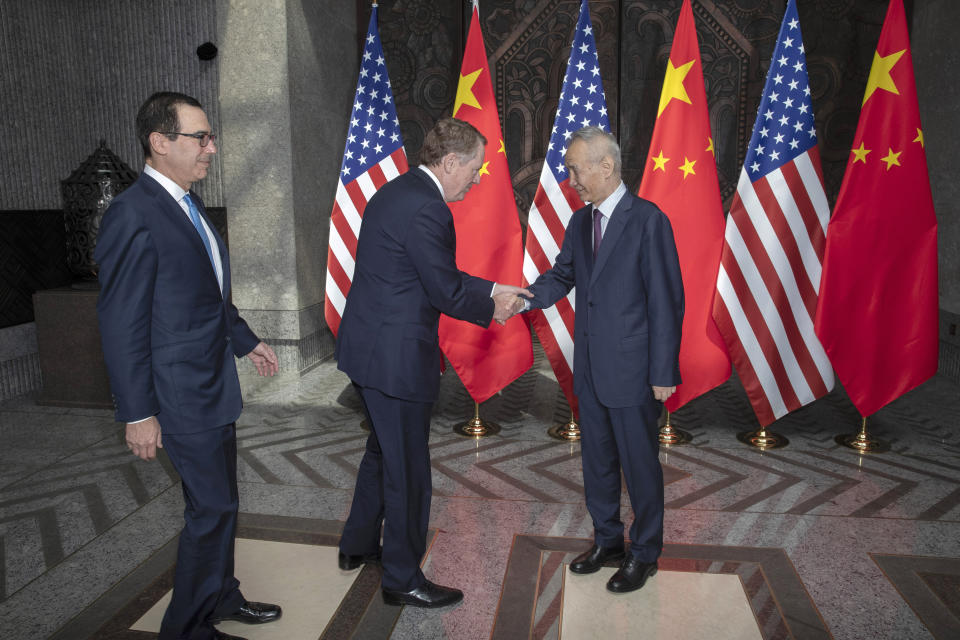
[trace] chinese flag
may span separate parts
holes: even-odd
[[[685,295],[685,310],[679,359],[682,383],[666,403],[666,409],[672,411],[727,380],[730,374],[730,361],[724,342],[711,315],[724,236],[725,222],[716,169],[698,42],[690,0],[684,0],[673,40],[648,157],[638,195],[655,203],[670,218],[679,255]]]
[[[455,102],[453,116],[474,125],[487,139],[486,153],[479,183],[473,187],[463,201],[451,203],[457,237],[457,264],[460,269],[474,275],[505,284],[520,285],[523,254],[522,237],[488,63],[479,22],[478,8],[475,3],[470,25]],[[489,398],[526,371],[533,361],[530,332],[520,315],[512,317],[504,326],[493,323],[486,329],[441,315],[439,331],[440,345],[473,399],[479,403]]]
[[[854,142],[833,216],[828,226],[820,294],[815,329],[841,382],[860,414],[866,417],[935,374],[938,360],[938,309],[937,226],[928,175],[906,20],[902,0],[891,0],[872,64]]]

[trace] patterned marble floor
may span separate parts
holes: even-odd
[[[862,457],[835,444],[834,435],[854,431],[859,417],[841,390],[779,421],[774,428],[791,440],[787,448],[763,452],[743,446],[734,436],[756,425],[742,389],[734,379],[674,413],[672,423],[694,433],[694,444],[662,450],[667,508],[661,573],[716,574],[717,585],[737,575],[762,638],[960,638],[960,388],[945,379],[935,378],[871,417],[870,432],[892,442],[890,453]],[[501,434],[475,442],[453,434],[452,426],[472,416],[472,403],[452,371],[445,374],[432,425],[434,497],[426,575],[466,591],[462,605],[437,612],[384,606],[378,596],[376,567],[363,568],[318,638],[570,638],[560,627],[575,605],[564,563],[590,544],[591,524],[584,507],[578,446],[551,440],[546,429],[570,415],[541,351],[533,368],[499,396],[482,405],[480,415],[503,426]],[[153,637],[130,628],[168,588],[183,505],[177,478],[168,461],[140,463],[128,453],[108,411],[42,407],[28,395],[0,404],[0,639],[9,640]],[[355,470],[364,448],[358,401],[346,378],[327,361],[301,379],[251,390],[239,426],[241,534],[246,539],[332,547],[348,510]],[[695,588],[657,600],[658,613],[699,609]],[[622,637],[679,636],[652,623]],[[253,584],[244,585],[249,598],[271,600]],[[593,607],[621,605],[600,592]],[[335,568],[317,566],[318,584]]]

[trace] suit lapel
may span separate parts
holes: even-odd
[[[222,297],[226,300],[228,296],[229,288],[229,281],[228,276],[229,272],[228,253],[224,242],[206,211],[205,206],[197,195],[191,191],[191,198],[195,203],[200,214],[207,226],[211,231],[216,243],[216,247],[220,257],[221,266],[223,274],[223,282]],[[208,263],[210,263],[210,259],[207,254],[206,249],[196,230],[193,226],[192,221],[188,221],[194,230],[194,234],[200,242],[202,253]],[[213,263],[209,264],[216,283],[216,273]]]
[[[590,278],[591,284],[598,276],[606,264],[626,226],[626,220],[632,201],[629,192],[623,196],[615,209],[608,222],[602,239],[594,268]]]
[[[152,178],[145,174],[141,177],[149,181],[150,190],[157,204],[157,208],[168,220],[171,226],[186,238],[186,243],[191,247],[187,250],[195,253],[207,267],[207,271],[212,279],[213,284],[219,290],[215,271],[202,240],[192,222],[180,206],[164,188]],[[219,234],[214,233],[220,252],[222,262],[226,272],[226,263],[223,258],[224,252],[221,246],[222,242],[219,238]],[[212,230],[213,228],[206,216],[202,206],[198,204],[198,209]],[[200,200],[195,195],[191,194],[196,203]],[[224,291],[228,290],[224,281]]]
[[[585,257],[584,261],[588,269],[587,278],[588,282],[594,266],[594,259],[592,245],[592,206],[588,206],[584,212],[580,225],[580,240],[582,253]]]

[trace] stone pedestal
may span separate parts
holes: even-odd
[[[113,405],[105,363],[103,358],[96,309],[98,291],[59,288],[35,292],[33,298],[42,382],[42,389],[37,402],[43,405],[113,409]]]

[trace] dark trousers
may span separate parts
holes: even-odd
[[[235,612],[244,602],[234,571],[234,547],[238,509],[236,432],[233,424],[193,434],[163,434],[163,445],[174,467],[181,477],[185,504],[184,527],[180,535],[172,599],[163,618],[159,640],[208,640],[213,637],[214,628],[208,619]]]
[[[379,547],[383,525],[382,587],[387,589],[407,591],[421,586],[426,580],[419,566],[426,550],[426,538],[432,492],[431,471],[428,443],[431,403],[410,401],[388,396],[375,389],[354,385],[361,396],[370,427],[365,453],[360,463],[352,505],[339,545],[340,551],[349,555],[373,554]]]
[[[649,406],[607,407],[599,403],[592,382],[587,374],[587,383],[578,398],[580,412],[581,446],[586,505],[594,524],[596,545],[613,546],[623,541],[624,525],[620,516],[621,486],[621,468],[634,514],[634,519],[630,529],[630,552],[644,562],[655,562],[663,549],[664,490],[662,468],[658,459],[657,418],[659,406],[652,398]]]

